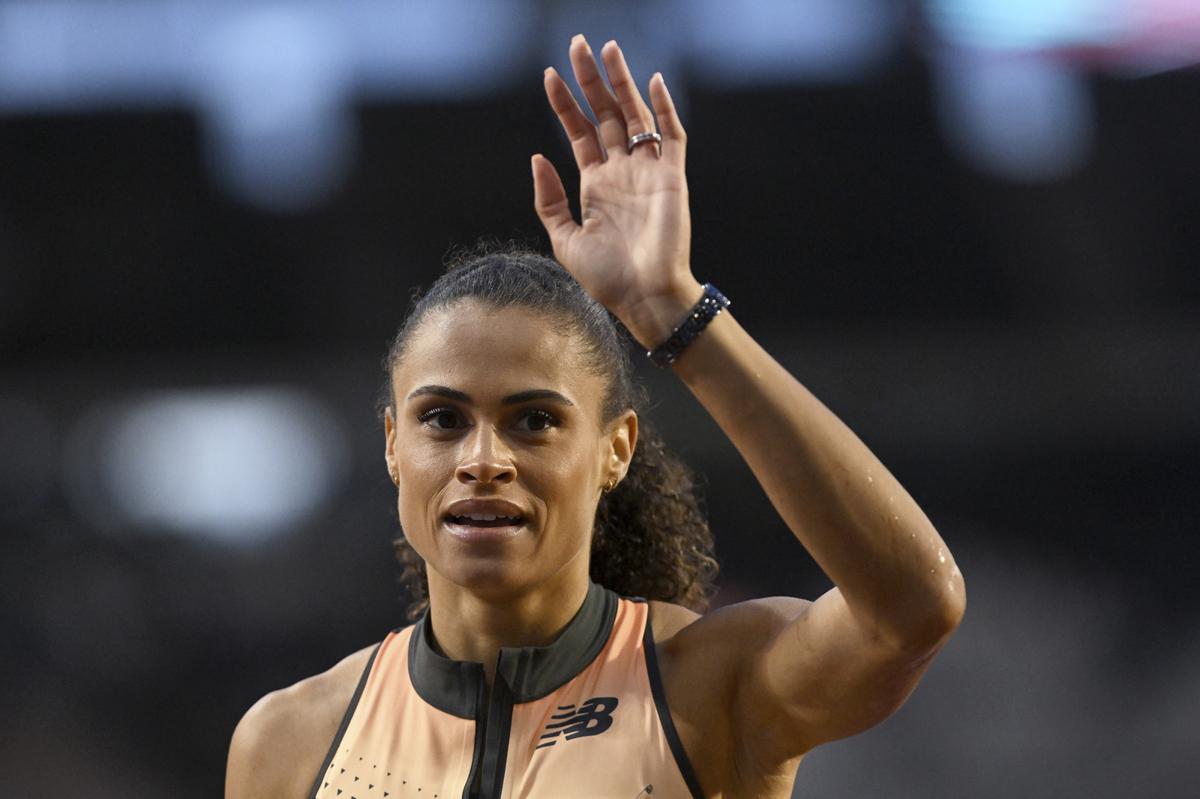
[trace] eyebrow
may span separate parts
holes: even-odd
[[[546,400],[566,406],[574,406],[573,402],[560,393],[549,389],[529,389],[509,395],[501,399],[501,405],[512,405],[534,400]],[[440,396],[458,401],[467,404],[474,404],[472,398],[465,393],[448,387],[437,385],[426,385],[418,388],[408,395],[407,400],[412,400],[421,396],[429,395]]]

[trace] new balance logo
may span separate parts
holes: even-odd
[[[552,721],[543,728],[548,731],[540,736],[541,742],[534,748],[538,749],[555,745],[560,734],[568,740],[583,736],[594,736],[602,733],[611,727],[613,720],[612,715],[618,704],[618,699],[614,697],[593,697],[577,707],[572,704],[557,707],[560,713],[551,716]]]

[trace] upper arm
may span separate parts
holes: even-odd
[[[734,721],[747,752],[759,767],[768,767],[796,758],[817,745],[863,731],[888,717],[907,699],[947,636],[922,647],[904,648],[871,631],[853,616],[839,589],[833,588],[814,602],[784,597],[755,600],[746,615],[762,644],[747,651],[737,683]]]

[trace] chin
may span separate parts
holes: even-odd
[[[465,556],[450,564],[442,564],[437,570],[445,580],[483,598],[499,598],[522,592],[524,588],[538,583],[537,577],[529,573],[527,559]]]

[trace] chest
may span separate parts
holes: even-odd
[[[649,796],[694,799],[701,795],[684,749],[675,733],[658,669],[644,605],[623,600],[612,621],[588,639],[599,647],[573,646],[555,652],[533,648],[501,649],[493,681],[484,680],[480,664],[434,657],[410,629],[387,637],[365,675],[361,695],[351,702],[344,729],[338,735],[312,795],[315,799],[357,799],[399,797],[486,799],[558,799],[563,796],[632,799]]]

